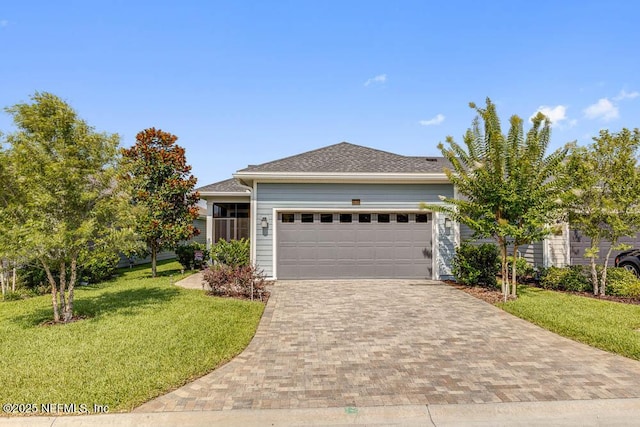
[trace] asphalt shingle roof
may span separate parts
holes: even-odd
[[[443,171],[443,167],[451,166],[443,157],[429,157],[405,156],[344,142],[337,144],[259,165],[253,165],[238,171],[239,173],[248,172],[303,172],[352,173],[439,173]]]
[[[247,192],[247,187],[241,185],[235,178],[231,178],[226,180],[207,185],[196,189],[197,191],[202,192]]]

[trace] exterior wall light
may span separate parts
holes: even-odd
[[[268,221],[266,217],[262,217],[261,222],[261,227],[264,228],[268,228]]]
[[[445,217],[444,221],[444,225],[445,229],[450,230],[452,226],[452,222],[450,218],[446,217]]]

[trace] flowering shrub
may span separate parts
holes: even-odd
[[[222,264],[219,264],[205,270],[203,280],[210,286],[212,295],[251,299],[265,300],[268,295],[265,289],[265,280],[262,272],[252,265],[238,266],[234,267]]]

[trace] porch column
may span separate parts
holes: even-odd
[[[207,202],[206,225],[206,245],[207,249],[211,249],[213,243],[214,237],[213,232],[214,234],[213,221],[213,207],[214,203],[208,199]]]

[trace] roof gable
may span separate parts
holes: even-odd
[[[268,172],[301,173],[310,172],[325,173],[442,173],[445,166],[450,164],[442,157],[428,157],[406,156],[344,142],[336,144],[259,165],[253,165],[238,171],[238,174]]]
[[[210,192],[217,193],[215,192],[224,193],[243,193],[248,192],[248,188],[240,184],[238,180],[233,178],[218,182],[201,187],[197,188],[196,191],[201,192],[209,193]]]

